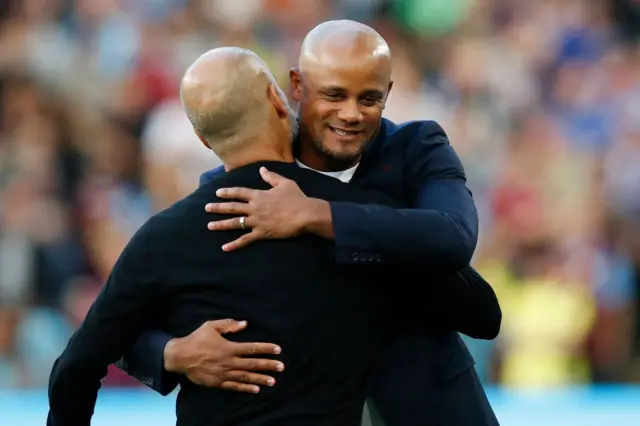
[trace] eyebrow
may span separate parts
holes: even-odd
[[[319,87],[319,91],[324,93],[333,92],[344,93],[349,91],[344,88],[339,86],[325,86],[320,88]],[[385,94],[379,90],[373,89],[368,89],[358,95],[359,97],[363,97],[370,96],[382,98]]]
[[[344,88],[339,86],[322,86],[324,87],[320,87],[319,90],[321,92],[344,92],[348,91]]]
[[[364,97],[369,96],[382,98],[384,96],[383,92],[373,89],[369,89],[371,90],[365,90],[360,96]]]

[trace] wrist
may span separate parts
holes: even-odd
[[[322,203],[326,203],[326,201],[314,198],[309,197],[306,201],[304,208],[299,210],[300,214],[301,230],[306,233],[311,232],[314,228],[318,222],[319,218],[318,210],[322,208]]]
[[[308,203],[306,208],[301,210],[302,216],[302,231],[306,233],[311,233],[326,238],[330,238],[333,234],[332,230],[331,209],[329,202],[319,199],[313,198],[309,198]]]
[[[175,338],[168,341],[164,348],[163,360],[164,362],[164,369],[169,372],[174,373],[181,373],[180,360],[179,356],[180,352],[179,348],[180,344],[180,338]]]

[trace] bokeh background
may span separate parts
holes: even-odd
[[[179,80],[187,66],[204,51],[226,44],[252,48],[268,62],[284,88],[288,88],[288,68],[294,66],[302,38],[313,26],[326,19],[351,18],[372,24],[392,45],[395,83],[384,116],[395,121],[434,119],[444,127],[464,164],[481,217],[481,240],[473,263],[495,287],[505,313],[500,337],[493,342],[467,341],[503,425],[640,425],[640,344],[640,80],[640,0],[2,0],[0,10],[0,424],[42,424],[47,407],[45,390],[51,365],[87,311],[114,262],[133,232],[152,214],[194,190],[201,172],[220,164],[195,138],[177,97]],[[152,394],[114,368],[103,384],[95,424],[172,424],[173,401]]]

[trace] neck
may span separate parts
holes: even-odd
[[[285,136],[280,136],[279,138],[269,137],[266,134],[265,137],[256,138],[251,144],[247,144],[240,150],[221,157],[226,171],[228,171],[250,164],[258,162],[269,161],[287,162],[290,163],[295,162],[290,143],[283,143]]]
[[[269,161],[287,162],[290,163],[294,162],[293,154],[289,153],[288,155],[280,154],[270,150],[253,150],[249,155],[241,156],[239,155],[223,159],[224,166],[226,171],[230,171],[234,169],[258,162]]]

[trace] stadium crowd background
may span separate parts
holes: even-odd
[[[220,162],[195,139],[177,98],[177,84],[188,64],[203,52],[220,44],[248,47],[266,59],[284,88],[288,88],[288,68],[294,66],[302,37],[316,24],[326,19],[349,18],[367,22],[382,33],[392,47],[395,83],[384,116],[395,121],[434,119],[444,127],[465,166],[481,217],[481,240],[473,263],[495,287],[504,310],[502,335],[494,342],[468,341],[484,382],[512,387],[558,387],[575,384],[640,381],[640,148],[640,50],[636,41],[640,24],[640,2],[632,0],[333,0],[17,0],[0,2],[0,299],[0,389],[44,388],[51,366],[92,301],[125,243],[147,217],[195,189],[200,174]],[[123,374],[112,369],[104,386],[141,386]]]

